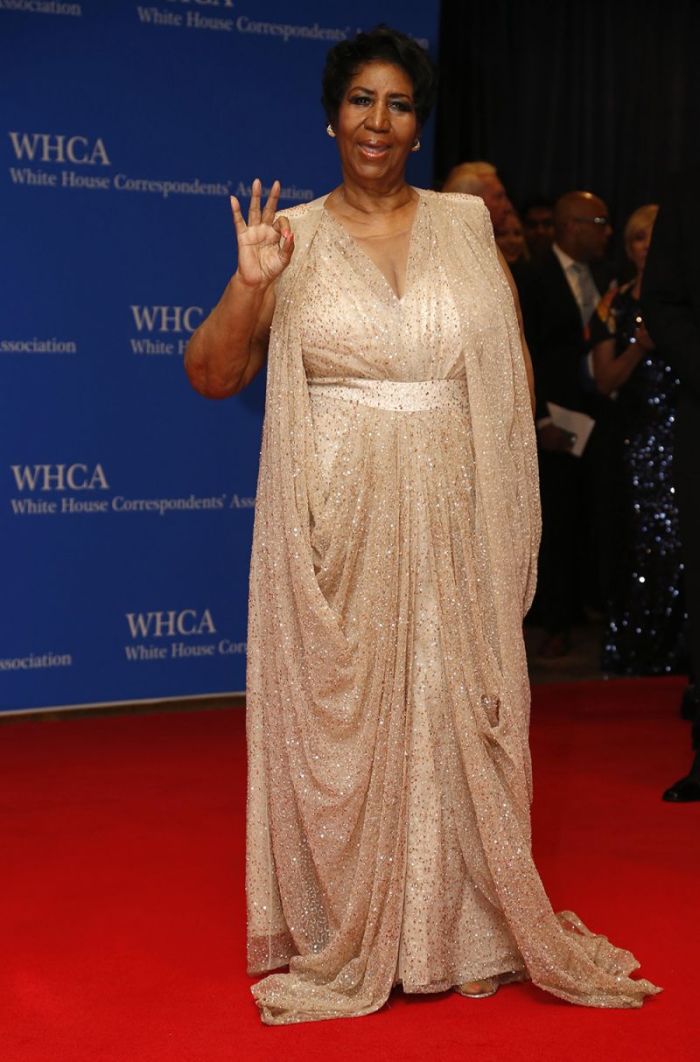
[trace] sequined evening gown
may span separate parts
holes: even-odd
[[[411,235],[404,294],[399,299],[382,274],[320,201],[286,212],[295,230],[296,254],[279,287],[272,339],[251,578],[248,695],[249,787],[248,820],[248,959],[252,973],[289,965],[289,972],[271,974],[252,988],[264,1021],[273,1024],[364,1014],[380,1008],[397,982],[408,992],[431,992],[483,977],[526,978],[573,1002],[602,1006],[637,1006],[655,987],[629,978],[635,958],[588,931],[574,914],[554,915],[531,859],[529,822],[528,682],[520,625],[533,591],[539,524],[533,428],[512,300],[496,259],[491,227],[480,199],[421,192]]]
[[[670,367],[656,351],[644,356],[620,391],[615,404],[621,472],[621,518],[622,546],[608,606],[601,663],[604,670],[625,675],[654,675],[682,670],[688,659],[684,633],[683,572],[678,509],[673,486],[673,457],[678,381]],[[634,334],[641,309],[630,284],[604,297],[591,321],[590,332],[593,344],[614,337],[617,356],[623,352]]]

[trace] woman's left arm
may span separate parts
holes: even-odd
[[[518,290],[507,263],[500,250],[497,250],[498,258],[511,290],[519,326],[520,338],[527,378],[533,415],[535,414],[535,392],[534,375],[530,353],[525,336]]]

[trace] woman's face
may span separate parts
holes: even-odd
[[[628,236],[626,244],[626,249],[628,256],[639,274],[643,272],[650,243],[653,229],[653,222],[641,223],[634,226]]]
[[[368,182],[389,186],[402,179],[406,161],[418,133],[418,127],[413,98],[413,87],[410,77],[400,67],[381,61],[375,61],[360,67],[351,79],[340,105],[335,126],[338,147],[345,178],[364,184]]]
[[[523,255],[525,248],[525,241],[521,223],[515,215],[511,213],[506,216],[504,223],[495,234],[496,241],[504,257],[509,264],[514,264]]]

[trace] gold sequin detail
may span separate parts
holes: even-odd
[[[411,992],[429,992],[485,977],[525,978],[572,1002],[603,1007],[638,1006],[655,986],[628,978],[635,958],[588,931],[573,913],[554,914],[532,861],[530,842],[529,692],[521,622],[533,591],[539,530],[536,459],[531,413],[512,297],[497,261],[484,204],[476,198],[420,192],[402,298],[398,298],[378,269],[319,201],[286,212],[295,231],[296,252],[279,285],[269,362],[267,402],[251,575],[248,694],[249,793],[247,875],[249,970],[290,968],[262,979],[252,990],[265,1022],[276,1024],[364,1014],[382,1007],[394,983]]]

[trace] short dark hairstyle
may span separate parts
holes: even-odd
[[[534,209],[546,209],[552,211],[554,210],[554,201],[545,195],[533,195],[521,204],[519,212],[522,218],[528,211]]]
[[[437,85],[437,75],[435,67],[426,50],[410,37],[381,23],[368,32],[360,32],[353,39],[339,42],[328,52],[322,78],[322,103],[330,124],[336,123],[340,105],[348,85],[358,69],[368,63],[377,61],[387,62],[400,68],[409,76],[413,86],[414,104],[419,125],[424,124],[434,103]]]

